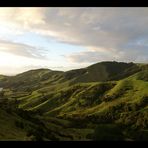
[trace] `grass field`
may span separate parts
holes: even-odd
[[[0,87],[4,88],[2,92],[0,92],[0,103],[1,107],[0,112],[0,140],[126,140],[132,141],[135,140],[148,140],[148,72],[147,65],[136,64],[132,63],[126,64],[127,63],[107,62],[101,62],[83,69],[68,71],[69,72],[53,71],[46,69],[33,70],[11,77],[0,76]]]

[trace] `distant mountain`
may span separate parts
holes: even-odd
[[[64,73],[59,71],[54,71],[47,69],[38,69],[36,70],[32,70],[19,74],[15,76],[9,76],[5,77],[2,79],[0,79],[0,87],[2,87],[2,86],[6,88],[8,88],[20,90],[26,90],[30,88],[31,88],[35,89],[39,87],[42,81],[47,81],[53,78],[55,76],[53,75],[58,75],[62,73]]]
[[[103,81],[118,80],[124,78],[133,74],[141,70],[140,66],[139,66],[136,64],[132,63],[114,62],[100,62],[102,63],[97,63],[86,68],[76,70],[72,70],[65,73],[65,75],[64,75],[66,79],[76,79],[73,81],[78,82],[94,82]]]
[[[138,66],[138,65],[133,63],[113,62],[100,62],[102,63],[97,63],[88,67],[80,69],[71,70],[66,72],[58,71],[54,71],[47,69],[43,69],[31,70],[15,76],[9,77],[5,77],[5,79],[1,80],[1,82],[0,86],[10,87],[12,88],[29,87],[27,86],[31,87],[31,86],[36,88],[42,82],[48,84],[53,82],[56,83],[62,83],[68,81],[69,81],[70,84],[74,84],[80,82],[85,82],[83,83],[90,82],[96,82],[105,81],[118,80],[124,78],[133,74],[137,72],[142,70],[142,66]]]
[[[0,130],[0,139],[11,139],[22,140],[23,138],[26,140],[122,140],[126,141],[131,140],[148,140],[148,64],[141,64],[117,62],[100,62],[85,68],[72,70],[66,72],[58,71],[54,71],[47,69],[42,69],[32,70],[12,77],[4,76],[0,76],[0,88],[4,88],[0,93],[0,117],[0,126],[4,130]],[[8,124],[7,121],[7,117],[11,117]],[[6,132],[7,127],[11,132]],[[12,134],[19,130],[18,134]]]

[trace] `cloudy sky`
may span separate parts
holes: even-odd
[[[148,62],[148,8],[131,8],[121,7],[117,8],[107,7],[106,8],[100,7],[96,8],[92,7],[82,8],[62,8],[64,7],[44,8],[39,7],[37,8],[27,8],[20,7],[14,8],[1,8],[0,9],[0,74],[13,75],[27,70],[41,68],[47,68],[55,70],[62,70],[64,71],[72,69],[84,67],[97,62],[104,61],[114,61],[135,62]]]

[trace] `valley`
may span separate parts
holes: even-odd
[[[144,141],[148,140],[148,64],[141,64],[118,62],[112,61],[114,62],[102,62],[80,69],[71,70],[66,72],[60,71],[55,71],[47,69],[42,69],[32,70],[13,76],[6,76],[0,75],[0,128],[1,126],[0,135],[0,140],[40,141],[121,141]]]

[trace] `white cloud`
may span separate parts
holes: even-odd
[[[25,29],[32,26],[33,28],[33,25],[39,25],[44,24],[44,20],[43,22],[44,17],[43,12],[44,12],[42,8],[26,8],[28,7],[22,8],[23,7],[19,8],[20,7],[13,8],[15,7],[11,8],[8,7],[4,8],[0,8],[0,22],[5,23],[5,24],[10,23],[10,25],[15,25],[13,26],[22,27],[20,28]]]
[[[0,20],[8,22],[12,25],[12,24],[16,24],[18,28],[22,30],[25,29],[44,35],[51,36],[55,37],[58,41],[64,42],[82,45],[87,47],[87,46],[107,48],[114,48],[118,49],[125,44],[145,35],[148,34],[147,26],[148,24],[148,8],[55,8],[49,8],[0,8]]]
[[[13,42],[4,40],[0,40],[0,52],[5,52],[20,56],[26,57],[37,58],[46,58],[42,53],[43,51],[35,47],[24,44]]]
[[[86,48],[86,51],[82,52],[74,53],[70,55],[65,57],[71,61],[71,65],[78,62],[83,63],[91,63],[100,61],[105,60],[110,60],[144,62],[148,62],[148,43],[147,45],[148,31],[147,27],[148,25],[148,8],[107,8],[88,8],[55,8],[49,8],[0,8],[0,31],[7,35],[14,34],[18,35],[27,32],[32,32],[42,36],[47,39],[52,37],[59,42],[63,42],[69,44],[74,44],[82,46]],[[27,45],[17,44],[7,41],[8,42],[0,41],[0,51],[9,52],[18,55],[35,58],[36,57],[43,58],[40,52],[42,49],[38,50],[34,47],[31,47]]]

